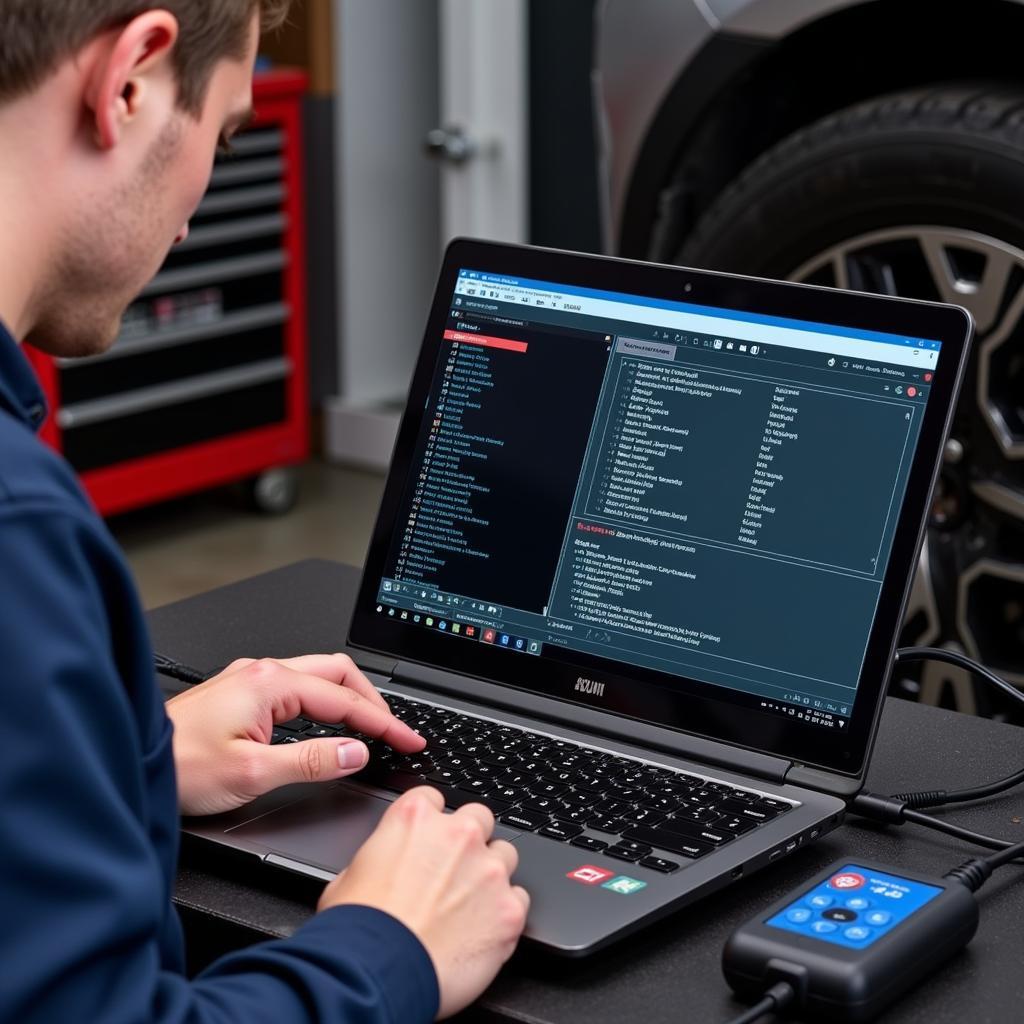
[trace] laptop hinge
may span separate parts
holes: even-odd
[[[620,741],[713,765],[784,785],[791,761],[595,710],[575,704],[522,691],[451,672],[400,661],[394,666],[392,677],[398,681],[453,695],[464,699],[580,730],[610,737]]]
[[[836,775],[803,765],[794,764],[785,775],[787,783],[834,795],[844,800],[855,796],[863,786],[863,779]]]

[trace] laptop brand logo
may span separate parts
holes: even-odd
[[[585,693],[591,695],[600,697],[604,695],[605,683],[596,681],[582,677],[578,677],[575,686],[575,691]]]

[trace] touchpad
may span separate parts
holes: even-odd
[[[291,804],[233,829],[231,834],[265,846],[292,859],[337,872],[345,868],[374,829],[390,805],[390,801],[344,786],[333,786],[314,797]]]
[[[313,796],[288,805],[230,830],[230,834],[267,847],[274,852],[304,863],[337,872],[347,867],[358,850],[373,831],[392,801],[341,784],[325,789]],[[514,841],[521,833],[497,824],[492,837]]]

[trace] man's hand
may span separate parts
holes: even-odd
[[[364,768],[369,755],[365,744],[350,738],[312,739],[293,744],[269,745],[274,723],[287,721],[301,714],[326,723],[342,722],[372,738],[378,738],[402,753],[418,752],[426,745],[422,737],[392,715],[384,699],[346,654],[309,656],[278,661],[271,659],[234,661],[222,674],[171,699],[165,707],[175,726],[174,747],[181,813],[200,816],[231,810],[287,783],[336,780]]]
[[[480,804],[467,804],[448,816],[443,813],[443,797],[435,790],[423,787],[407,792],[390,807],[348,868],[324,889],[319,910],[343,904],[358,904],[384,910],[407,926],[422,942],[435,966],[440,990],[440,1019],[459,1012],[480,995],[513,952],[525,924],[530,899],[524,889],[509,883],[519,859],[514,847],[506,841],[490,841],[495,821],[490,811]]]

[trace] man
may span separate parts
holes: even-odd
[[[248,116],[259,29],[281,23],[288,0],[167,0],[159,10],[144,0],[0,0],[0,736],[0,1022],[98,1024],[129,1022],[417,1022],[457,1012],[479,994],[512,951],[525,921],[528,896],[509,882],[517,860],[510,844],[490,841],[494,819],[478,804],[445,816],[438,793],[421,788],[398,799],[347,871],[324,889],[317,916],[291,938],[229,955],[191,983],[184,976],[181,931],[170,901],[177,848],[177,812],[210,813],[232,808],[287,782],[337,779],[365,765],[367,748],[355,740],[324,739],[280,748],[267,745],[273,723],[304,713],[321,720],[343,720],[407,753],[423,746],[344,655],[236,662],[218,677],[163,706],[156,686],[144,621],[124,562],[65,464],[34,437],[45,413],[41,394],[15,338],[60,357],[99,353],[114,340],[124,308],[156,270],[204,194],[215,150]]]

